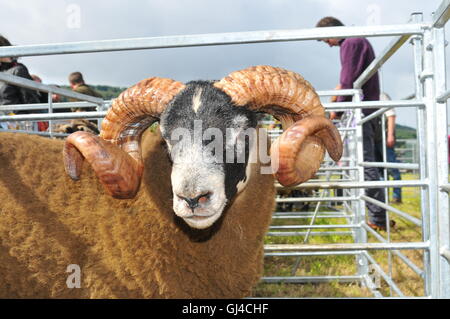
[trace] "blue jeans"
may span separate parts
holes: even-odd
[[[399,162],[396,158],[396,154],[394,148],[391,148],[387,147],[386,152],[387,162],[399,163],[397,162]],[[391,177],[395,180],[401,180],[401,175],[399,169],[395,168],[390,168],[392,169],[388,169],[388,176],[393,176]],[[393,198],[396,199],[401,200],[402,198],[401,192],[401,188],[397,187],[393,189]]]

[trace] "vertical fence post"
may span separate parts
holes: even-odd
[[[424,98],[426,115],[426,142],[427,162],[426,167],[428,182],[428,204],[427,209],[423,215],[423,224],[424,240],[430,243],[429,253],[425,261],[424,269],[427,269],[426,294],[434,298],[438,298],[439,294],[439,281],[440,267],[439,260],[438,207],[437,203],[438,199],[438,184],[436,156],[437,147],[436,140],[436,132],[435,123],[437,115],[436,112],[436,97],[434,85],[434,76],[433,53],[434,47],[433,30],[429,28],[424,29],[423,46],[423,70],[420,76],[420,80],[424,82]]]
[[[49,114],[53,113],[52,95],[53,95],[51,91],[49,91],[48,94],[48,112]],[[53,137],[53,122],[54,121],[50,120],[48,122],[49,128],[48,126],[48,131],[51,138]]]
[[[362,124],[356,124],[356,134],[355,138],[356,146],[356,163],[360,163],[364,161],[363,139],[363,135]],[[355,191],[358,195],[359,199],[357,202],[357,209],[355,212],[355,218],[357,218],[354,223],[360,224],[364,223],[366,215],[365,210],[365,201],[359,196],[364,195],[364,188],[359,188]],[[363,253],[359,253],[361,254],[356,255],[357,260],[358,274],[359,276],[363,277],[367,276],[369,272],[368,261],[367,256]],[[355,232],[355,242],[360,243],[367,243],[367,232],[363,227],[359,227]],[[359,182],[364,182],[364,168],[360,164],[358,167],[358,174],[357,174]],[[356,123],[360,123],[362,116],[362,109],[358,107],[355,111],[355,119]],[[361,102],[361,90],[353,96],[353,101],[357,103]]]
[[[440,186],[448,184],[448,143],[447,138],[448,134],[447,123],[447,102],[438,103],[435,99],[433,104],[436,109],[435,113],[439,116],[435,116],[436,151],[434,155],[437,165],[437,184],[432,186],[437,188],[437,216],[439,240],[439,250],[445,247],[450,247],[450,239],[449,234],[450,230],[449,213],[449,200],[448,193],[440,189]],[[444,28],[432,28],[434,44],[433,48],[435,96],[441,96],[446,90],[446,74],[445,43],[445,37]],[[439,279],[440,287],[439,298],[450,298],[450,266],[449,261],[442,256],[439,256],[436,262],[440,264],[439,270],[440,274]]]
[[[425,108],[419,107],[417,110],[417,142],[420,147],[417,148],[418,152],[419,173],[419,177],[422,181],[427,178],[427,167],[428,163],[427,156],[428,154],[426,122],[427,113],[425,112]],[[424,48],[423,41],[423,36],[415,36],[410,40],[413,46],[414,60],[415,88],[415,98],[418,100],[422,100],[424,96],[424,87],[420,77],[424,69],[423,52]],[[420,188],[421,198],[421,202],[420,202],[422,222],[422,238],[424,241],[428,240],[430,235],[429,231],[429,220],[428,216],[429,212],[429,203],[430,199],[429,194],[429,188]],[[423,258],[424,262],[424,295],[431,295],[430,255],[430,253],[425,249]],[[413,13],[411,16],[411,22],[416,23],[421,23],[423,20],[423,13]]]

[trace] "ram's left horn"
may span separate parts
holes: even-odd
[[[340,141],[340,137],[338,132],[330,120],[324,117],[311,116],[298,121],[284,132],[271,146],[271,155],[272,159],[277,158],[278,161],[272,160],[272,166],[275,176],[282,185],[287,186],[297,185],[306,181],[313,177],[319,168],[324,155],[324,149],[322,145],[323,142],[332,159],[338,161],[342,154],[341,145],[334,141]],[[278,166],[273,164],[278,162]]]
[[[274,144],[271,148],[272,163],[279,163],[274,174],[282,185],[289,186],[301,183],[312,177],[319,168],[324,156],[325,147],[335,161],[339,160],[342,154],[343,146],[339,133],[331,121],[326,118],[324,109],[317,94],[311,84],[298,74],[284,69],[270,66],[256,66],[232,73],[213,85],[229,95],[236,106],[246,107],[253,111],[269,113],[281,121],[285,132]]]

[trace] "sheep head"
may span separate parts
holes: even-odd
[[[282,122],[285,131],[272,145],[270,153],[273,173],[280,183],[287,186],[301,183],[312,177],[319,168],[326,149],[334,160],[339,160],[342,153],[342,144],[339,133],[331,122],[324,115],[324,110],[316,93],[309,83],[296,73],[268,66],[257,66],[234,72],[217,82],[196,81],[185,84],[168,79],[152,78],[142,81],[125,91],[114,101],[103,122],[100,137],[83,131],[74,133],[67,138],[64,150],[65,169],[74,180],[79,178],[84,158],[89,162],[109,194],[117,198],[133,198],[138,191],[143,170],[140,146],[141,133],[157,120],[172,163],[171,178],[175,213],[191,227],[201,229],[207,228],[220,218],[227,204],[246,186],[246,181],[250,178],[249,162],[256,146],[253,133],[257,125],[256,113],[269,113]]]

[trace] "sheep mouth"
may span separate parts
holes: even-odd
[[[194,214],[194,215],[186,217],[184,218],[195,220],[204,220],[212,217],[216,214],[208,215],[200,215]]]
[[[208,215],[202,215],[194,214],[189,216],[183,217],[184,220],[190,227],[198,229],[204,229],[209,227],[214,224],[216,220],[220,217],[221,214],[220,214],[214,213],[216,214]]]

